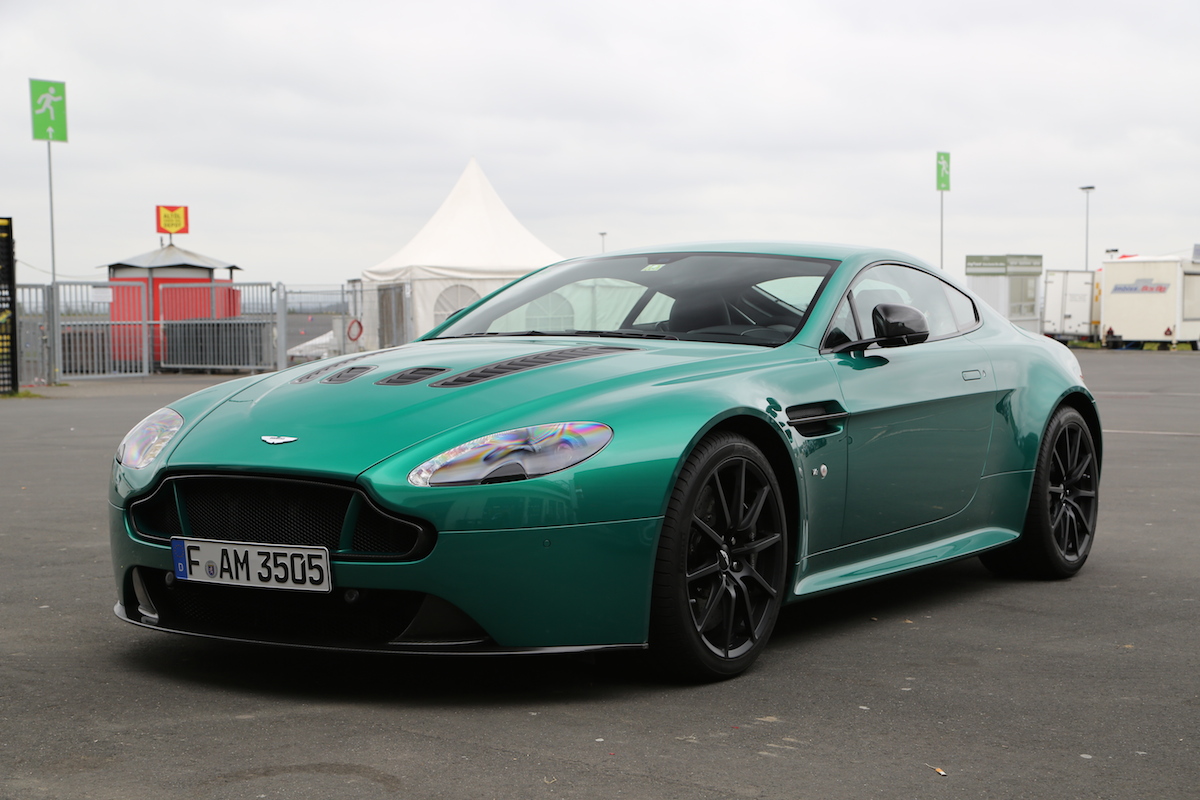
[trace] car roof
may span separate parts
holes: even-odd
[[[846,262],[868,263],[882,260],[889,261],[894,260],[926,266],[921,260],[900,251],[882,248],[818,242],[756,240],[751,241],[724,240],[716,241],[677,243],[634,248],[597,254],[588,257],[602,257],[672,252],[714,252],[747,253],[828,259]]]

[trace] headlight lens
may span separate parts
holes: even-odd
[[[162,408],[144,419],[127,434],[117,448],[116,460],[127,468],[140,469],[151,463],[180,429],[184,421],[181,415],[169,408]]]
[[[409,483],[415,486],[471,485],[519,480],[553,473],[578,464],[599,452],[612,438],[613,432],[608,426],[593,422],[568,422],[533,426],[496,433],[473,440],[445,452],[417,467],[408,476]]]

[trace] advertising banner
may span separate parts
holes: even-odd
[[[189,233],[188,212],[188,206],[156,206],[157,232],[170,234],[185,233]]]

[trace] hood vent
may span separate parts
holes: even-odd
[[[364,354],[354,357],[340,360],[305,375],[292,381],[293,384],[304,384],[324,377],[335,371],[352,363],[366,358],[368,354]]]
[[[347,383],[362,375],[372,371],[377,367],[373,366],[356,366],[347,368],[321,380],[322,384],[338,384]]]
[[[447,368],[427,367],[421,367],[405,370],[378,381],[376,381],[376,385],[387,386],[397,386],[413,384],[447,371]]]
[[[544,352],[497,362],[449,377],[429,385],[441,388],[455,388],[469,385],[518,372],[559,363],[609,354],[619,352],[637,350],[639,348],[596,345],[554,350]]]

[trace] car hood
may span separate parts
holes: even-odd
[[[173,470],[207,469],[314,474],[350,479],[393,455],[432,439],[438,447],[451,447],[478,436],[520,426],[576,420],[597,421],[616,404],[638,402],[646,386],[740,373],[766,362],[772,350],[761,347],[633,339],[507,338],[437,340],[413,343],[393,349],[311,363],[279,372],[240,390],[212,408],[199,421],[191,421],[167,460]],[[267,436],[293,440],[268,443]]]

